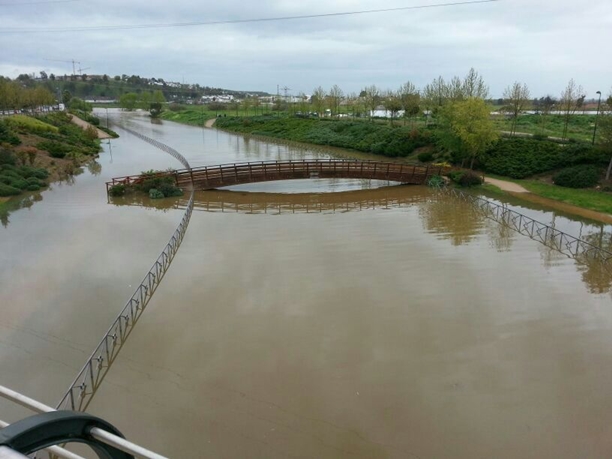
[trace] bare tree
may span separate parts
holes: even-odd
[[[362,92],[367,109],[370,111],[370,119],[372,119],[373,113],[376,109],[380,102],[380,91],[374,84],[365,88]]]
[[[466,95],[464,89],[464,84],[459,77],[455,76],[451,80],[447,85],[446,91],[448,98],[452,101],[460,101],[465,99]]]
[[[584,92],[582,86],[576,84],[574,80],[571,79],[561,95],[559,103],[560,108],[563,114],[564,120],[563,139],[567,139],[569,122],[572,116],[578,108],[579,100],[584,96]]]
[[[313,90],[313,93],[311,97],[311,103],[313,104],[315,111],[320,118],[322,112],[324,111],[325,105],[326,94],[324,89],[320,86]]]
[[[463,81],[462,87],[463,91],[463,96],[466,98],[475,98],[486,99],[489,93],[489,89],[481,75],[472,67],[466,76]]]
[[[343,91],[338,85],[334,85],[330,90],[328,95],[329,107],[332,112],[332,116],[335,114],[337,117],[339,115],[340,107],[341,102],[344,95]]]
[[[411,116],[415,116],[419,110],[420,96],[419,92],[414,84],[410,82],[406,82],[398,89],[397,96],[401,103],[401,107],[404,111],[404,124],[407,117]]]
[[[383,104],[386,110],[390,116],[390,123],[393,127],[394,121],[402,107],[401,99],[393,91],[389,91],[385,94]]]
[[[530,98],[530,91],[525,83],[516,82],[512,85],[507,87],[504,91],[503,96],[507,104],[506,109],[512,117],[511,132],[513,136],[516,132],[516,128],[518,117],[526,108]]]

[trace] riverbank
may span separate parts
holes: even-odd
[[[374,124],[330,120],[262,117],[254,118],[223,118],[217,119],[215,126],[229,132],[255,135],[263,138],[282,139],[320,145],[329,145],[396,158],[400,157],[414,161],[422,159],[438,162],[451,161],[453,155],[439,154],[427,154],[439,149],[436,145],[436,131],[417,132],[409,128],[391,127]],[[487,170],[504,171],[522,177],[554,171],[577,163],[602,161],[601,155],[590,147],[578,144],[563,147],[553,142],[531,139],[504,139],[481,159]],[[612,194],[593,189],[577,189],[560,187],[552,184],[548,176],[538,179],[520,180],[498,175],[487,180],[489,184],[509,193],[517,193],[529,201],[528,192],[538,197],[541,204],[545,198],[551,206],[582,215],[588,210],[589,218],[607,222],[612,215]]]
[[[71,122],[80,127],[84,130],[90,129],[94,129],[97,134],[97,138],[101,140],[113,138],[113,136],[108,133],[103,131],[95,126],[73,114],[70,114],[71,118]]]
[[[97,130],[88,125],[85,129],[75,124],[72,116],[62,112],[41,116],[35,118],[21,115],[5,119],[0,122],[0,196],[7,199],[3,199],[3,206],[9,205],[11,196],[18,198],[26,192],[36,192],[54,182],[67,180],[80,172],[82,166],[88,164],[97,157],[100,150],[100,143]]]

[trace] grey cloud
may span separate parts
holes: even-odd
[[[534,95],[558,94],[572,76],[592,95],[598,90],[607,91],[612,85],[612,63],[607,57],[604,46],[612,41],[612,4],[609,0],[571,1],[504,0],[497,3],[469,6],[317,19],[194,27],[32,34],[0,34],[0,73],[15,77],[18,73],[44,70],[69,74],[71,65],[43,60],[49,58],[80,60],[90,73],[129,74],[152,76],[236,89],[259,89],[274,92],[277,84],[290,86],[293,92],[311,92],[314,86],[339,84],[346,92],[357,91],[365,85],[374,84],[387,88],[395,88],[408,79],[422,87],[437,76],[464,75],[471,66],[480,71],[490,85],[494,96],[500,96],[504,87],[517,80],[528,82]],[[237,1],[151,0],[83,0],[79,2],[2,8],[2,30],[9,27],[57,27],[202,21],[285,16],[439,3],[439,0],[389,1],[319,0],[306,2],[271,0],[252,2]]]

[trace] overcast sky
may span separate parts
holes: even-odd
[[[14,77],[21,73],[45,71],[58,74],[71,73],[73,65],[44,59],[76,59],[88,74],[133,74],[232,89],[276,92],[277,84],[291,88],[291,93],[310,93],[318,85],[328,88],[337,83],[345,92],[358,91],[368,84],[393,89],[408,80],[421,87],[439,75],[449,79],[455,75],[463,76],[472,66],[479,71],[490,86],[492,96],[499,97],[506,86],[517,80],[528,84],[533,95],[559,94],[571,77],[582,85],[589,99],[599,90],[608,95],[612,87],[612,60],[609,53],[612,40],[612,0],[503,0],[495,3],[337,17],[222,25],[126,30],[31,33],[4,33],[11,28],[41,28],[229,20],[300,15],[438,4],[446,0],[215,0],[80,0],[64,2],[28,4],[45,0],[0,0],[0,75]]]

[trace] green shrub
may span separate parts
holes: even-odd
[[[46,184],[46,183],[35,177],[30,177],[26,179],[26,182],[30,185],[36,185],[40,187],[47,185]]]
[[[166,197],[180,196],[184,193],[183,192],[182,190],[171,183],[165,182],[160,185],[158,189]]]
[[[482,177],[471,171],[452,171],[448,173],[448,177],[455,183],[462,187],[469,187],[481,185],[483,182]]]
[[[568,145],[564,145],[548,141],[529,139],[510,138],[512,139],[501,139],[488,151],[480,158],[480,163],[485,171],[497,174],[519,179],[561,168],[581,164],[597,164],[604,163],[606,159],[605,155],[599,150],[589,145],[580,143]]]
[[[49,177],[49,173],[46,169],[29,166],[21,166],[18,171],[20,175],[26,178],[35,178],[41,180],[45,180]]]
[[[21,190],[25,190],[28,186],[29,184],[25,179],[21,178],[16,178],[11,180],[10,186]]]
[[[267,116],[259,116],[249,118],[229,117],[217,118],[216,127],[236,132],[247,133],[335,147],[345,148],[392,157],[404,157],[413,153],[415,149],[433,144],[434,140],[430,131],[424,130],[416,130],[406,127],[391,127],[383,124],[338,120],[303,118],[279,118]]]
[[[40,134],[41,133],[55,133],[59,130],[54,126],[45,122],[40,119],[25,115],[15,115],[6,119],[5,122],[11,127],[23,132]]]
[[[42,187],[36,184],[29,184],[27,188],[25,188],[29,191],[39,191],[41,188]]]
[[[444,187],[446,183],[443,177],[439,175],[436,175],[432,176],[428,179],[427,184],[429,187],[438,188]]]
[[[0,197],[5,197],[12,196],[20,194],[20,190],[11,186],[4,184],[0,184]]]
[[[114,185],[109,188],[109,192],[110,196],[116,197],[120,196],[124,196],[126,192],[126,186],[122,184],[117,184],[115,185]]]
[[[434,157],[433,153],[429,152],[425,152],[418,154],[418,156],[417,157],[420,162],[431,162],[434,158]]]
[[[173,176],[168,176],[158,175],[163,173],[166,171],[159,171],[149,170],[141,173],[143,180],[137,187],[138,190],[147,193],[152,189],[160,190],[164,185],[169,185],[174,187],[175,182]]]
[[[482,177],[471,171],[465,171],[458,180],[458,184],[462,187],[470,187],[482,185],[483,181]]]
[[[598,182],[600,178],[600,169],[595,166],[589,165],[581,165],[565,169],[557,173],[553,178],[554,183],[559,186],[571,188],[587,188],[595,186]]]
[[[154,188],[151,188],[149,191],[149,197],[152,199],[161,199],[165,197],[164,194],[160,191]]]
[[[38,143],[37,148],[47,151],[52,157],[57,158],[64,158],[70,150],[70,148],[64,144],[59,142],[46,140]]]
[[[7,123],[0,119],[0,143],[7,143],[11,145],[19,145],[21,142],[17,135],[11,130]]]
[[[1,145],[0,146],[0,166],[5,165],[15,165],[16,163],[16,158],[12,151],[8,148],[6,148]]]

